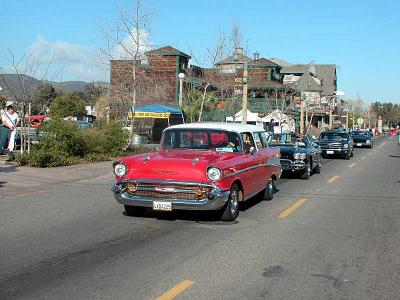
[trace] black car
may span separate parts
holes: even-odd
[[[321,149],[311,138],[295,133],[291,133],[289,134],[274,134],[271,139],[271,146],[279,146],[281,158],[280,160],[282,171],[299,174],[300,178],[308,180],[312,172],[317,173],[321,173]]]
[[[337,131],[325,131],[320,134],[317,144],[321,147],[322,155],[323,157],[330,156],[339,156],[346,159],[350,159],[353,155],[353,141],[351,137],[347,132]]]
[[[366,130],[361,130],[363,131],[353,131],[351,134],[353,141],[355,147],[367,147],[372,148],[373,146],[373,138],[372,133]]]

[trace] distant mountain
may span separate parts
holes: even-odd
[[[77,81],[54,82],[50,81],[41,81],[37,79],[27,75],[7,74],[0,74],[0,87],[2,87],[2,93],[6,94],[11,98],[21,97],[23,94],[28,95],[32,95],[39,85],[43,83],[51,83],[56,90],[61,91],[65,93],[72,92],[83,92],[86,85],[91,82]],[[106,88],[109,84],[106,82],[93,82],[94,84],[99,85]]]

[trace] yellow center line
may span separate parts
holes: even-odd
[[[385,145],[386,143],[386,141],[384,142],[380,145],[376,148],[379,149]]]
[[[180,294],[185,290],[191,286],[194,282],[189,280],[184,280],[178,284],[167,291],[157,298],[155,299],[158,300],[171,300],[173,299]]]
[[[327,181],[327,183],[331,183],[338,179],[339,177],[340,176],[336,175],[332,177]]]
[[[279,214],[278,218],[283,219],[281,218],[285,218],[292,213],[298,208],[302,205],[304,204],[307,199],[305,198],[301,198],[288,208]]]
[[[322,191],[318,188],[314,191],[318,192]]]
[[[357,165],[356,164],[356,163],[353,163],[351,164],[347,167],[352,168]]]

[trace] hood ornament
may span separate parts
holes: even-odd
[[[192,164],[193,166],[197,164],[199,161],[199,159],[198,158],[194,158],[192,162]]]

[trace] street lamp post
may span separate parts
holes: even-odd
[[[185,74],[184,73],[180,73],[178,74],[179,82],[179,102],[178,104],[180,109],[182,109],[183,103],[183,81],[185,77]]]
[[[247,81],[248,71],[247,62],[244,62],[243,82],[243,89],[242,108],[242,124],[247,124],[247,113],[248,101],[247,97],[248,93],[248,88]]]

